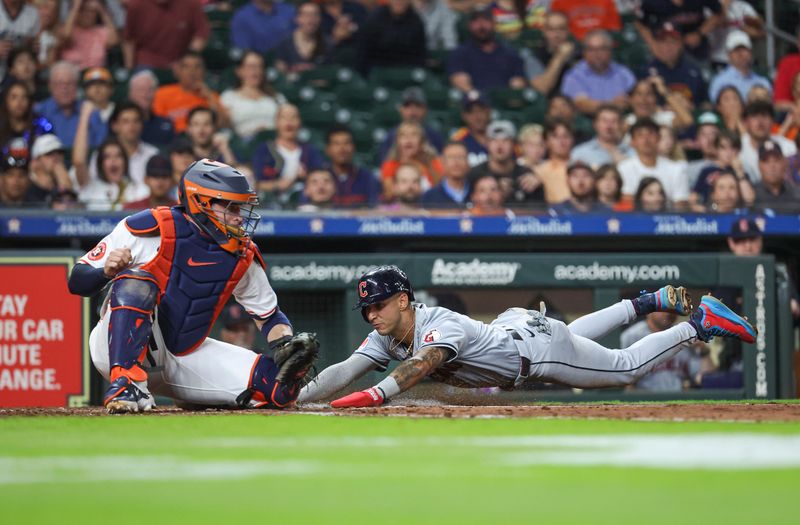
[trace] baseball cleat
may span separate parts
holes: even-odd
[[[703,341],[708,342],[715,336],[735,338],[747,343],[754,343],[757,333],[754,327],[744,318],[734,312],[718,299],[710,295],[705,295],[702,299],[700,305],[690,317],[690,322],[696,329],[698,338]]]
[[[653,312],[668,312],[675,313],[679,315],[687,315],[691,312],[692,306],[691,296],[688,292],[685,287],[675,287],[671,285],[667,285],[654,292],[644,293],[639,297],[632,300],[633,305],[637,315],[646,315]]]
[[[155,405],[152,395],[143,387],[124,376],[120,376],[111,383],[104,397],[104,404],[109,414],[124,413],[135,413],[151,410]]]

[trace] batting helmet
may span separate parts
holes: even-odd
[[[182,177],[178,190],[179,201],[184,210],[201,229],[215,240],[225,250],[235,254],[243,254],[243,247],[247,245],[260,219],[259,215],[253,210],[258,204],[257,195],[243,174],[229,165],[206,159],[202,159],[191,164]],[[211,209],[216,202],[226,207],[224,211]]]
[[[414,301],[414,296],[410,281],[405,273],[399,267],[392,265],[378,267],[371,270],[362,275],[359,280],[357,286],[358,301],[352,309],[361,309],[362,313],[366,321],[365,310],[367,306],[381,302],[401,292],[407,293],[409,300]]]

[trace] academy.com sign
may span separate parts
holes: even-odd
[[[374,265],[337,265],[319,264],[313,262],[303,265],[276,265],[270,267],[270,280],[277,282],[328,281],[339,281],[348,283],[357,279],[366,272],[376,266]]]
[[[638,281],[663,281],[680,279],[680,268],[675,265],[603,265],[596,261],[589,265],[556,265],[554,271],[554,279],[561,281],[620,281],[630,283]]]
[[[517,271],[521,268],[521,264],[516,262],[484,262],[476,258],[468,262],[447,262],[441,258],[435,260],[432,268],[431,281],[432,285],[507,285],[514,281]]]

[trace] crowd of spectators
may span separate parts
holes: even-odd
[[[234,165],[251,178],[265,207],[304,211],[369,209],[376,213],[429,213],[433,210],[471,210],[474,214],[545,213],[559,215],[615,211],[729,213],[800,210],[800,52],[784,55],[774,73],[756,66],[765,30],[761,16],[750,3],[738,0],[530,1],[426,0],[325,0],[289,2],[265,0],[0,0],[0,144],[2,148],[0,207],[20,206],[112,210],[174,203],[179,176],[191,161],[204,157]],[[338,103],[314,98],[313,73],[328,70],[338,81],[356,79],[335,92],[340,99],[357,97],[359,86],[367,86],[368,97],[347,111],[326,111]],[[388,72],[398,73],[381,86],[376,79]],[[219,46],[224,34],[222,61],[211,52]],[[310,112],[305,100],[316,101],[318,114]]]

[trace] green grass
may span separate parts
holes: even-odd
[[[408,523],[677,524],[797,523],[795,499],[800,478],[800,445],[800,423],[633,422],[604,420],[359,418],[286,415],[274,417],[260,414],[120,417],[30,417],[0,419],[0,515],[4,524],[89,523],[179,523],[315,525],[321,523]],[[779,454],[781,467],[733,468],[655,468],[617,464],[570,466],[557,456],[614,458],[652,440],[677,446],[677,457],[691,456],[698,440],[716,445],[702,454],[706,458],[724,452],[744,438],[745,448],[734,453],[731,467],[758,453]],[[656,452],[670,465],[667,451]]]

